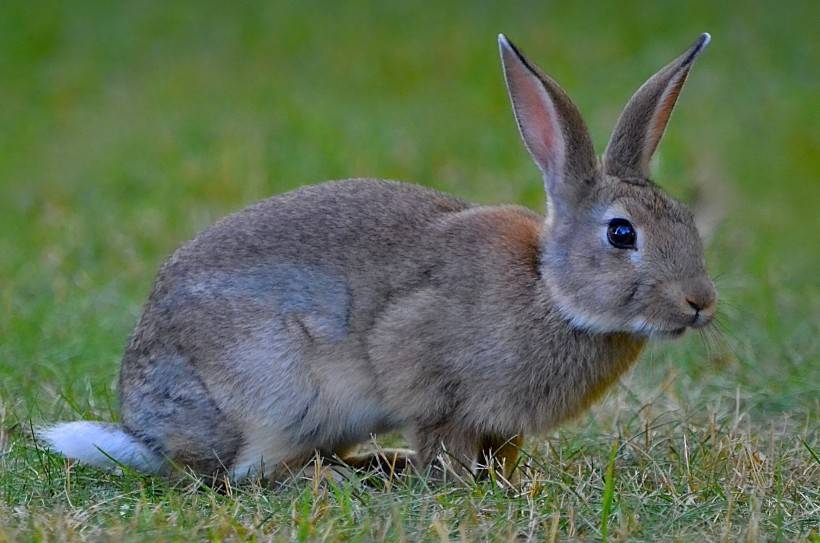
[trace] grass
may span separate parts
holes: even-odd
[[[608,536],[609,517],[611,510],[614,493],[615,471],[615,462],[619,448],[616,440],[612,446],[604,478],[603,505],[602,507],[600,529],[602,542],[606,543]]]
[[[820,441],[818,437],[820,338],[820,123],[817,104],[820,10],[815,2],[715,4],[711,3],[526,4],[450,3],[422,10],[394,3],[257,4],[41,2],[8,2],[0,6],[0,331],[0,541],[41,540],[564,540],[818,540],[820,536]],[[600,404],[574,423],[526,443],[520,485],[511,487],[498,480],[460,487],[428,487],[424,481],[351,474],[342,481],[323,470],[274,490],[248,484],[215,494],[191,479],[174,482],[72,466],[38,449],[26,434],[32,424],[63,419],[117,419],[115,383],[119,357],[161,260],[179,244],[219,217],[266,196],[332,177],[376,176],[416,181],[483,202],[515,202],[542,209],[541,181],[518,141],[501,80],[494,37],[503,30],[572,93],[601,149],[620,108],[633,89],[704,30],[713,33],[713,43],[693,72],[661,149],[656,178],[674,194],[689,199],[696,185],[725,191],[725,218],[708,251],[709,268],[718,276],[722,311],[720,335],[656,344]]]

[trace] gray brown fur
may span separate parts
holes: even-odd
[[[419,186],[376,180],[348,180],[309,186],[269,199],[223,219],[177,250],[162,268],[123,358],[120,380],[123,430],[169,464],[186,465],[202,473],[226,472],[238,478],[260,473],[275,477],[307,461],[316,452],[343,455],[376,432],[404,431],[417,453],[412,462],[423,469],[445,453],[468,467],[495,453],[512,465],[523,435],[543,433],[582,411],[634,363],[647,338],[709,323],[716,294],[705,270],[702,248],[689,211],[631,168],[628,180],[600,166],[579,113],[564,92],[501,37],[502,58],[519,125],[528,148],[545,175],[550,205],[547,219],[518,206],[480,206]],[[635,97],[619,123],[609,154],[657,145],[658,134],[647,134],[647,123],[656,128],[658,101],[670,94],[664,90]],[[604,213],[628,214],[643,240],[638,251],[630,252],[606,245]],[[652,85],[677,84],[680,74],[668,67]],[[41,434],[56,450],[68,450],[49,428]],[[556,112],[549,122],[531,116],[532,111]],[[606,164],[620,164],[617,156],[609,157]]]

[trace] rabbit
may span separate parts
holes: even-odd
[[[352,451],[375,434],[396,430],[405,433],[413,451],[392,459],[419,470],[477,473],[492,460],[508,472],[516,463],[524,435],[543,434],[587,409],[635,362],[650,337],[680,337],[687,329],[708,326],[715,312],[718,294],[707,272],[702,244],[690,211],[653,183],[648,168],[693,63],[711,39],[703,33],[688,50],[650,78],[632,97],[620,117],[603,156],[598,158],[581,115],[564,91],[501,34],[498,39],[503,70],[520,136],[543,176],[547,199],[545,216],[515,205],[484,206],[416,185],[384,180],[352,179],[307,186],[267,199],[218,221],[179,249],[163,264],[122,359],[119,383],[121,423],[67,422],[41,428],[37,434],[49,449],[82,463],[109,469],[125,466],[148,473],[169,474],[179,467],[236,481],[253,477],[278,480],[319,454],[357,461]]]

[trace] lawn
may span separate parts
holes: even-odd
[[[326,2],[213,3],[8,1],[0,10],[0,541],[275,540],[681,540],[820,540],[820,131],[818,2],[670,3],[441,3],[422,9],[398,3]],[[464,486],[429,486],[420,478],[389,480],[368,474],[318,475],[270,489],[248,483],[218,494],[190,478],[175,482],[72,466],[36,447],[28,430],[41,422],[82,418],[117,420],[116,381],[119,359],[159,264],[175,247],[218,218],[264,197],[324,179],[373,176],[418,182],[484,203],[514,202],[543,210],[542,182],[519,141],[501,79],[495,35],[502,30],[568,90],[584,113],[600,151],[623,103],[640,83],[707,30],[714,40],[691,74],[655,164],[656,180],[682,199],[707,198],[723,217],[707,252],[721,294],[719,326],[709,335],[653,344],[637,366],[583,417],[545,436],[529,438],[518,486],[495,479]]]

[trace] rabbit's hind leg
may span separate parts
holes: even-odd
[[[389,476],[405,473],[413,464],[415,455],[414,451],[410,449],[398,448],[387,448],[363,452],[359,452],[354,448],[347,450],[336,454],[344,464],[358,470],[373,471]]]
[[[129,433],[159,452],[173,467],[188,468],[207,476],[226,471],[226,467],[232,464],[241,442],[240,431],[217,406],[207,388],[186,359],[178,354],[156,354],[152,356],[141,356],[127,353],[120,380],[123,424]]]

